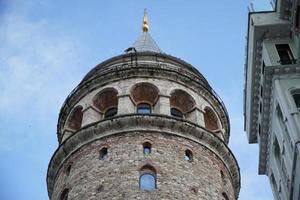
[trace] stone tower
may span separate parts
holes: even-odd
[[[99,64],[89,72],[67,98],[61,109],[58,121],[58,137],[59,145],[50,162],[47,177],[48,192],[50,200],[147,199],[172,199],[233,200],[238,198],[240,186],[240,179],[239,168],[234,156],[228,147],[229,133],[229,120],[225,107],[202,74],[189,64],[182,60],[162,52],[150,35],[146,11],[143,21],[142,34],[132,46],[126,50],[124,54],[113,57]]]

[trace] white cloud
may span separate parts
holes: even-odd
[[[50,27],[47,21],[43,20],[31,20],[27,18],[25,14],[21,14],[16,12],[4,13],[1,20],[0,33],[0,95],[0,122],[5,131],[1,132],[0,151],[9,151],[16,148],[19,148],[30,139],[35,138],[35,134],[55,134],[55,131],[50,133],[47,131],[40,132],[36,131],[46,124],[53,129],[56,125],[56,121],[59,109],[68,93],[75,87],[83,75],[80,64],[85,59],[81,57],[79,51],[80,50],[78,42],[64,31],[56,27]],[[9,127],[16,125],[25,126],[17,130]],[[24,131],[31,127],[35,129],[31,131]]]

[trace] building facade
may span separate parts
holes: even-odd
[[[299,33],[300,29],[300,0],[278,0],[273,2],[275,7],[274,11],[262,12],[253,12],[249,13],[248,26],[247,49],[245,71],[244,109],[245,127],[248,137],[249,143],[258,143],[259,147],[259,174],[263,174],[268,175],[275,199],[290,200],[300,200],[300,135],[300,67],[299,63],[300,47]]]
[[[163,53],[148,32],[148,22],[146,14],[143,21],[143,32],[136,42],[121,55],[116,56],[101,63],[89,72],[67,98],[61,109],[58,121],[58,136],[59,146],[50,161],[47,176],[48,195],[51,200],[114,199],[173,199],[234,200],[238,198],[240,187],[240,176],[238,164],[228,146],[230,128],[227,112],[223,104],[204,77],[193,66],[178,58]]]

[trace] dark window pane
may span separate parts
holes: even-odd
[[[140,176],[140,189],[143,190],[154,190],[156,187],[156,179],[154,175],[149,173],[146,173]]]
[[[284,65],[287,64],[294,64],[295,62],[293,55],[290,48],[288,44],[276,44],[276,48],[279,56],[280,58],[280,63]]]
[[[117,107],[114,107],[109,109],[105,112],[104,117],[105,118],[112,117],[116,115],[117,113]]]
[[[293,97],[297,108],[300,109],[300,93],[295,93],[297,94],[293,94]]]
[[[60,200],[68,200],[68,197],[69,189],[64,189],[64,190],[61,195],[60,198]]]
[[[144,114],[150,114],[151,112],[151,106],[149,104],[143,103],[141,105],[140,103],[137,107],[137,113]]]
[[[184,159],[187,161],[191,162],[193,158],[192,152],[190,150],[186,150],[185,152]]]
[[[176,117],[183,118],[183,114],[180,110],[175,108],[171,108],[171,115]]]
[[[102,148],[100,151],[99,159],[102,160],[106,158],[108,153],[108,149],[106,148]]]

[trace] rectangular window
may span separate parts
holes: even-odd
[[[292,52],[289,45],[287,44],[277,44],[275,45],[277,50],[277,51],[280,58],[280,61],[279,61],[282,65],[291,64],[295,64],[295,60],[293,56]]]
[[[300,110],[300,93],[294,93],[293,96],[294,101],[298,110]]]
[[[298,28],[299,28],[300,24],[300,6],[298,5],[296,10],[295,19],[295,27]]]

